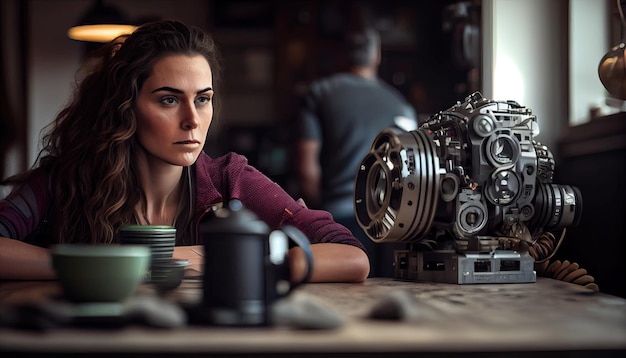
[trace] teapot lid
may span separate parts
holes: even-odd
[[[232,199],[224,206],[216,210],[205,220],[200,224],[200,231],[203,233],[224,233],[247,234],[253,234],[264,235],[269,233],[269,226],[261,220],[251,211],[245,208],[241,202],[236,199]]]

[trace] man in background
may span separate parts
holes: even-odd
[[[366,247],[371,265],[370,277],[393,277],[393,244],[377,244],[370,240],[359,226],[354,214],[354,182],[360,162],[368,152],[375,136],[384,129],[395,126],[405,130],[411,130],[417,127],[415,111],[398,90],[378,78],[378,69],[381,59],[380,36],[372,28],[351,32],[347,35],[345,47],[348,57],[349,70],[313,82],[305,98],[302,110],[297,123],[296,162],[300,195],[310,207],[329,211],[338,222],[349,228]]]

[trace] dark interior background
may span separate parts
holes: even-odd
[[[476,55],[470,59],[464,56],[459,33],[467,23],[478,30],[480,26],[480,2],[438,1],[382,1],[378,0],[344,1],[292,1],[276,0],[254,1],[234,1],[218,0],[212,2],[211,30],[222,49],[224,60],[224,78],[228,79],[223,85],[224,108],[229,108],[219,118],[221,134],[206,151],[217,154],[231,150],[246,154],[252,163],[290,191],[292,187],[290,127],[298,113],[301,97],[311,81],[344,69],[340,54],[341,34],[349,28],[364,25],[374,26],[380,32],[382,43],[382,60],[379,73],[381,78],[400,90],[421,116],[427,116],[439,110],[447,108],[479,88],[480,43],[471,52]],[[244,106],[260,96],[266,99],[265,105],[252,109]]]

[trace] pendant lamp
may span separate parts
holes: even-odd
[[[132,33],[137,27],[133,25],[123,16],[121,11],[115,7],[106,5],[101,1],[97,1],[80,19],[77,24],[68,30],[68,37],[74,40],[92,42],[108,42],[120,35]]]
[[[599,64],[598,69],[598,75],[603,85],[609,93],[612,96],[619,99],[626,100],[626,45],[622,39],[622,42],[612,48],[604,55]],[[623,11],[619,0],[616,0],[623,30],[626,26]]]

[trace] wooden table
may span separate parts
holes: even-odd
[[[521,356],[574,357],[623,357],[626,352],[626,299],[599,293],[594,293],[574,284],[539,277],[536,283],[465,285],[397,281],[390,279],[368,279],[364,284],[310,284],[302,286],[292,293],[291,299],[304,298],[323,304],[344,319],[343,326],[330,330],[305,330],[286,327],[237,328],[196,325],[175,329],[156,329],[137,325],[116,330],[65,328],[39,332],[0,328],[0,357],[43,355],[56,352],[60,357],[69,354],[86,354],[90,356],[166,356],[179,357],[212,356],[260,356],[275,357],[290,356],[307,357],[326,354],[352,356],[425,356],[442,357],[474,355],[484,357],[516,357]],[[0,285],[0,305],[27,299],[40,299],[61,290],[55,282],[5,282]],[[405,320],[385,320],[368,318],[373,307],[391,294],[403,292],[416,301],[412,317]],[[167,296],[169,300],[192,301],[200,299],[201,281],[185,281],[182,286]],[[149,293],[149,288],[142,288],[144,294]]]

